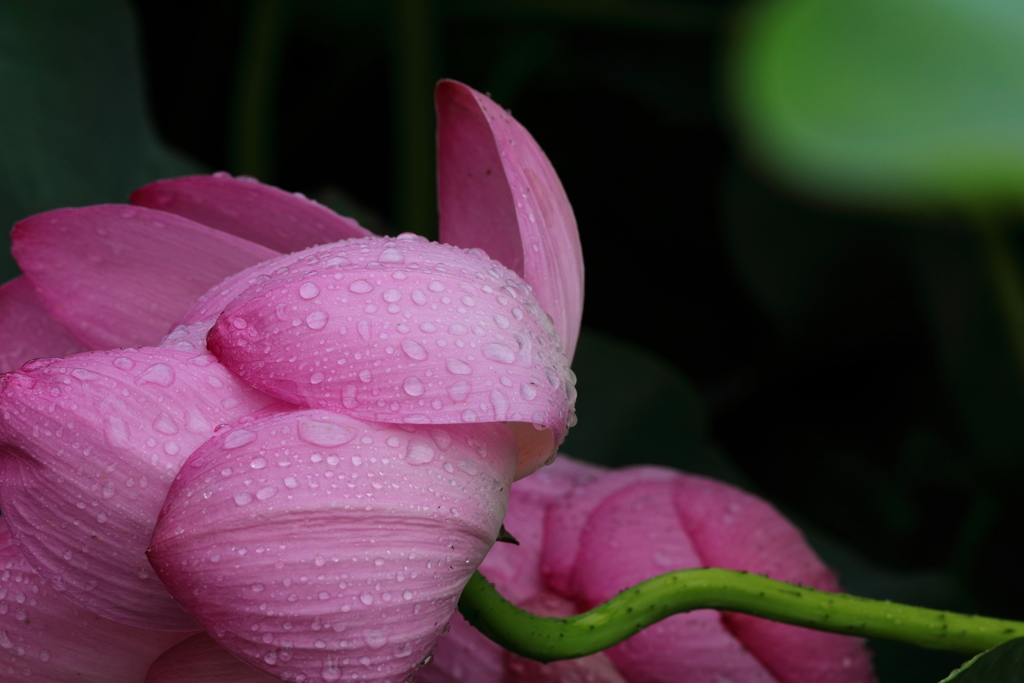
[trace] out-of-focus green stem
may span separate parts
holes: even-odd
[[[954,613],[805,588],[748,573],[719,569],[690,569],[661,575],[628,589],[593,610],[568,618],[540,618],[508,603],[478,571],[474,574],[459,600],[459,609],[469,622],[494,641],[517,654],[543,662],[580,657],[611,647],[654,623],[677,613],[706,608],[740,612],[796,625],[844,634],[893,640],[928,648],[976,654],[1024,634],[1024,622],[1012,621]]]
[[[432,106],[436,55],[434,18],[429,0],[393,0],[393,50],[397,159],[396,225],[402,230],[416,233],[434,239],[437,234],[434,115]]]
[[[253,0],[250,7],[236,81],[230,141],[230,156],[232,168],[236,173],[253,176],[267,182],[272,182],[273,115],[281,48],[286,31],[287,13],[284,0]]]
[[[992,284],[1021,377],[1024,382],[1024,278],[1021,271],[1019,260],[1009,240],[1004,223],[988,218],[983,218],[975,221],[982,238]]]

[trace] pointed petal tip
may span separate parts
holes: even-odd
[[[583,257],[575,218],[563,187],[550,161],[529,132],[491,98],[457,81],[440,80],[435,93],[438,121],[438,196],[441,240],[460,247],[478,247],[522,276],[533,287],[544,309],[550,314],[570,361],[578,338],[583,302]]]

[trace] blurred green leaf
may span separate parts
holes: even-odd
[[[939,683],[1024,683],[1024,639],[1015,639],[975,657]]]
[[[115,0],[37,2],[33,0],[14,0],[0,4],[0,90],[5,94],[0,102],[0,225],[9,226],[20,218],[52,208],[110,202],[125,202],[133,189],[157,178],[197,172],[194,165],[161,145],[145,112],[134,17],[126,4]],[[0,274],[6,279],[18,271],[4,248],[0,263]]]
[[[739,25],[730,74],[734,112],[753,152],[764,165],[802,189],[824,197],[893,206],[956,205],[973,209],[1019,201],[1024,191],[1024,19],[1018,0],[858,0],[766,0],[751,5]]]
[[[579,423],[571,429],[562,450],[574,457],[612,467],[646,463],[663,465],[740,484],[746,480],[726,454],[706,441],[707,417],[703,401],[696,387],[671,364],[639,346],[584,328],[576,351],[573,368],[578,377],[579,398],[576,407]]]

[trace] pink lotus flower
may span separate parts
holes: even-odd
[[[573,418],[574,379],[568,365],[578,332],[582,301],[582,260],[573,215],[555,173],[532,137],[499,106],[464,85],[445,81],[438,86],[440,231],[446,246],[411,235],[380,238],[306,198],[226,174],[161,181],[134,192],[131,206],[108,205],[52,211],[23,220],[13,230],[13,251],[26,276],[0,288],[0,312],[24,326],[26,335],[0,337],[6,371],[35,356],[65,356],[32,361],[0,378],[0,507],[23,559],[52,590],[100,617],[136,627],[183,633],[204,630],[238,658],[285,681],[404,680],[436,644],[467,581],[498,535],[512,478],[526,476],[551,458]],[[19,627],[25,639],[46,638],[24,623]]]
[[[766,502],[720,482],[652,466],[608,471],[561,456],[554,465],[514,485],[505,526],[522,545],[497,544],[480,569],[511,602],[542,616],[568,616],[590,609],[643,580],[677,569],[716,567],[765,574],[771,578],[836,592],[837,580],[808,547],[799,532]],[[869,655],[861,639],[810,630],[740,614],[700,610],[670,617],[600,654],[543,665],[508,652],[488,640],[458,615],[419,678],[420,683],[439,683],[456,680],[466,683],[566,683],[584,680],[596,683],[867,683],[873,680]]]

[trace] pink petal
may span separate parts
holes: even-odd
[[[12,252],[48,311],[86,347],[96,349],[154,344],[174,325],[194,300],[224,278],[248,266],[276,256],[277,252],[175,215],[146,208],[115,205],[101,205],[82,208],[54,210],[19,221],[12,232]]]
[[[16,369],[29,360],[46,357],[61,357],[81,352],[85,350],[66,329],[54,320],[46,310],[31,284],[24,277],[18,277],[0,286],[0,372],[7,372]]]
[[[436,92],[438,122],[438,186],[441,241],[466,248],[479,247],[517,273],[532,286],[544,310],[550,314],[568,357],[572,358],[579,332],[583,300],[583,259],[575,218],[561,183],[549,160],[531,135],[510,114],[486,96],[460,83],[447,80],[439,82]]]
[[[443,636],[434,651],[431,661],[420,670],[416,683],[451,683],[455,681],[462,683],[504,683],[506,650],[489,639],[465,620],[460,613],[455,612],[450,620],[450,632]]]
[[[501,425],[431,427],[367,423],[323,410],[307,410],[244,421],[216,436],[189,459],[169,492],[149,553],[151,562],[172,593],[218,642],[244,661],[279,678],[291,680],[405,680],[431,651],[456,605],[461,590],[493,542],[504,514],[517,452],[511,433]]]
[[[543,560],[542,571],[549,585],[563,595],[576,595],[580,589],[573,584],[574,568],[577,563],[585,528],[591,516],[607,498],[619,490],[641,482],[657,482],[672,481],[680,473],[666,468],[645,466],[617,470],[584,483],[567,494],[565,500],[551,507],[547,515],[543,540]]]
[[[683,525],[706,565],[763,574],[775,579],[831,591],[840,590],[833,574],[814,554],[799,531],[765,501],[730,486],[697,476],[682,475],[675,482],[675,506]],[[760,661],[784,683],[867,683],[874,680],[870,658],[862,639],[817,631],[774,622],[747,615],[730,613],[725,615],[729,628]]]
[[[277,683],[281,680],[253,668],[229,653],[206,633],[200,633],[188,638],[165,652],[152,664],[144,683]]]
[[[39,683],[137,683],[142,680],[148,667],[160,653],[181,639],[185,634],[138,629],[101,618],[67,600],[36,575],[13,542],[5,517],[0,519],[0,679],[5,681],[24,680]]]
[[[208,347],[229,368],[255,387],[291,402],[326,408],[371,421],[443,424],[495,422],[522,423],[512,427],[522,446],[517,478],[537,469],[553,452],[573,420],[574,379],[548,321],[527,287],[513,272],[479,254],[408,235],[398,239],[374,238],[347,241],[310,250],[297,265],[293,255],[280,258],[293,264],[257,281],[227,306],[208,336]]]
[[[191,176],[154,182],[135,191],[131,197],[131,204],[172,213],[282,253],[289,253],[313,246],[351,238],[366,237],[372,234],[352,219],[340,216],[328,208],[297,193],[291,193],[246,177],[235,178],[222,172],[211,175]]]
[[[673,502],[674,487],[671,481],[657,482],[647,481],[624,487],[604,499],[589,517],[580,537],[580,549],[573,572],[578,594],[570,596],[587,609],[610,599],[626,588],[668,571],[705,566],[702,559],[678,520]],[[777,681],[727,629],[716,610],[697,610],[667,618],[606,651],[619,670],[626,673],[631,683],[693,683],[725,679],[739,683],[773,683]]]
[[[521,544],[497,543],[488,554],[479,570],[493,583],[502,595],[515,604],[520,604],[538,594],[547,592],[547,586],[541,571],[541,554],[544,543],[545,523],[549,507],[569,494],[573,489],[601,476],[607,470],[562,455],[552,464],[515,483],[512,488],[508,513],[503,521],[506,528]]]
[[[244,385],[211,357],[164,349],[131,349],[96,352],[32,363],[0,378],[0,506],[20,547],[35,570],[70,599],[107,618],[138,626],[183,631],[196,627],[154,576],[144,555],[170,483],[189,454],[212,435],[216,426],[234,421],[271,403],[273,399]]]

